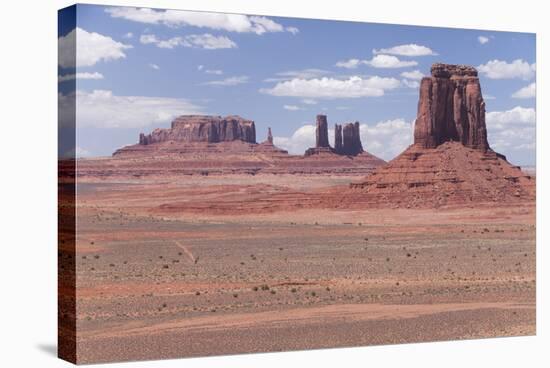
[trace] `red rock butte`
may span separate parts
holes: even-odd
[[[419,95],[418,111],[414,133],[414,143],[386,165],[375,170],[362,181],[350,184],[350,191],[342,193],[345,198],[340,203],[362,203],[377,206],[410,207],[434,207],[445,205],[486,202],[510,202],[535,199],[535,179],[524,173],[519,167],[511,165],[504,156],[493,151],[488,144],[485,120],[485,106],[476,69],[470,66],[441,64],[433,64],[430,77],[422,78]]]
[[[315,155],[311,156],[293,155],[275,145],[275,139],[269,127],[265,141],[256,144],[256,129],[254,121],[237,116],[228,116],[182,115],[173,120],[170,128],[153,130],[150,134],[140,134],[139,143],[121,148],[115,151],[112,158],[86,159],[79,164],[79,175],[83,177],[92,177],[103,178],[112,176],[123,177],[154,177],[182,175],[215,175],[267,173],[272,174],[307,174],[364,175],[386,162],[375,156],[357,149],[359,124],[353,126],[351,138],[343,138],[344,142],[352,142],[355,148],[354,157],[335,153],[328,143],[328,132],[326,128],[326,117],[318,119],[318,124],[325,124],[318,141],[330,155]]]

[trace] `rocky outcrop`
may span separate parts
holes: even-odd
[[[337,153],[348,155],[355,156],[363,152],[363,149],[360,137],[360,126],[359,122],[345,124],[343,128],[342,141],[342,147],[340,152]]]
[[[477,70],[471,66],[443,64],[438,63],[432,65],[430,77],[424,77],[421,82],[419,102],[414,134],[414,143],[424,148],[434,148],[448,141],[461,142],[464,146],[485,151],[489,149],[485,120],[485,104],[482,96]]]
[[[342,125],[338,124],[335,124],[335,139],[334,148],[337,153],[341,153],[343,149],[342,129]]]
[[[321,147],[325,148],[330,147],[329,143],[328,134],[328,126],[327,119],[326,115],[317,115],[316,120],[316,148],[321,148]]]
[[[172,121],[171,128],[167,129],[156,129],[150,134],[146,135],[141,132],[139,140],[139,145],[146,145],[170,141],[177,142],[202,142],[213,143],[234,141],[238,140],[250,143],[256,143],[256,138],[255,125],[253,121],[244,119],[238,116],[229,116],[225,117],[217,116],[193,115],[183,115]]]
[[[269,144],[273,144],[273,137],[272,132],[270,127],[268,127],[267,141]]]
[[[436,207],[448,205],[457,205],[501,202],[532,201],[535,197],[535,179],[507,161],[504,156],[493,151],[488,145],[485,121],[485,107],[476,70],[472,67],[459,65],[433,64],[431,71],[432,76],[422,79],[414,137],[414,143],[386,165],[378,168],[360,182],[350,184],[350,190],[340,199],[340,203],[361,203],[365,206],[402,207]]]

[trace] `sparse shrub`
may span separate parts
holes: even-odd
[[[169,267],[169,265],[165,264],[164,266],[163,264],[163,269],[168,269]]]
[[[234,298],[237,298],[238,296],[237,292],[236,294],[235,292],[233,295]]]
[[[315,297],[316,296],[316,292],[314,291],[312,291],[311,294],[311,296]]]
[[[195,295],[197,296],[201,295],[200,291],[196,291]]]
[[[253,291],[258,291],[258,287],[256,286],[254,286],[253,289]]]
[[[276,294],[276,291],[275,290],[271,290],[270,293],[272,294]]]
[[[297,289],[296,288],[292,288],[291,291],[292,293],[296,293],[297,291]]]
[[[269,286],[265,284],[261,286],[261,290],[265,291],[269,290]]]

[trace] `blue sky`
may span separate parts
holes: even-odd
[[[82,156],[105,156],[124,145],[136,143],[139,132],[149,132],[157,127],[167,127],[174,116],[191,113],[222,115],[237,114],[257,122],[257,141],[264,141],[268,125],[272,128],[276,144],[294,153],[302,153],[314,140],[314,120],[317,113],[328,114],[329,125],[350,121],[360,121],[363,147],[388,161],[412,142],[412,123],[416,115],[419,77],[429,74],[430,65],[435,62],[468,64],[478,67],[487,109],[489,140],[494,149],[506,155],[514,164],[535,165],[535,38],[534,34],[271,17],[78,5],[76,29],[61,29],[59,36],[62,44],[77,35],[77,67],[69,58],[59,57],[61,107],[69,94],[70,80],[76,79],[77,121],[77,153]]]

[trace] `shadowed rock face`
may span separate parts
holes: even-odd
[[[349,123],[343,126],[343,142],[342,153],[348,155],[356,155],[363,152],[360,136],[360,132],[359,122]]]
[[[457,141],[468,147],[485,151],[489,149],[485,120],[485,106],[476,69],[471,66],[443,64],[433,64],[431,70],[431,77],[424,77],[421,82],[417,116],[414,134],[414,143],[424,148],[434,148],[447,141]]]
[[[337,153],[341,153],[343,149],[342,129],[342,125],[336,124],[335,125],[335,141],[334,148]]]
[[[273,144],[273,137],[272,132],[270,127],[268,127],[268,130],[267,141],[269,144]]]
[[[326,115],[317,115],[316,120],[316,148],[325,147],[330,147],[328,137],[328,126],[327,119]]]
[[[170,129],[156,129],[150,134],[146,135],[142,133],[140,134],[139,145],[145,145],[169,141],[182,142],[204,142],[213,143],[239,140],[250,143],[256,143],[256,138],[255,125],[253,121],[244,119],[238,116],[229,116],[225,117],[217,116],[189,115],[184,115],[173,120]]]
[[[346,124],[342,127],[342,125],[335,124],[335,152],[342,155],[349,155],[354,156],[364,152],[362,146],[360,136],[359,123],[358,122],[354,123],[350,123]]]

